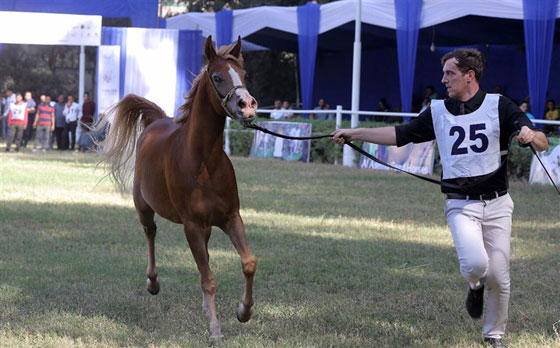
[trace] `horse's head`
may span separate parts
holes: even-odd
[[[213,46],[211,36],[206,39],[205,48],[205,53],[208,63],[205,70],[207,77],[208,77],[217,97],[215,102],[222,105],[218,108],[223,108],[229,117],[243,123],[247,123],[254,119],[258,105],[256,100],[247,90],[245,84],[245,72],[243,68],[243,59],[241,53],[241,40],[239,36],[236,44],[221,47],[217,53]]]

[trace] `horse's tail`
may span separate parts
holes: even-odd
[[[131,179],[131,174],[134,169],[136,154],[136,142],[142,130],[154,121],[166,117],[165,112],[158,106],[154,103],[142,97],[133,94],[129,94],[119,101],[109,112],[109,116],[104,118],[97,128],[103,128],[108,121],[110,124],[108,134],[104,141],[99,144],[101,149],[102,161],[106,165],[107,173],[122,193],[129,190]]]

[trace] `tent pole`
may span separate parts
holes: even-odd
[[[82,44],[80,47],[79,62],[79,93],[76,99],[78,100],[80,105],[83,105],[83,97],[85,90],[85,48]]]
[[[355,128],[359,126],[359,114],[358,114],[360,102],[360,80],[361,58],[361,0],[358,0],[356,6],[355,33],[355,39],[353,48],[353,69],[352,84],[351,127]],[[350,167],[355,166],[356,158],[355,152],[349,147],[345,146],[343,149],[343,165]]]
[[[298,108],[301,106],[300,101],[300,94],[299,83],[298,68],[297,61],[299,58],[300,57],[296,54],[293,54],[295,80],[296,96],[296,103],[295,107]]]

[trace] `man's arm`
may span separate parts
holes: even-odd
[[[382,145],[397,145],[395,127],[380,127],[378,128],[364,128],[342,129],[337,130],[332,133],[333,137],[333,141],[341,145],[344,145],[344,139],[351,141],[359,140],[360,141],[365,141]]]
[[[55,114],[53,111],[51,114],[51,131],[54,131],[55,127]]]

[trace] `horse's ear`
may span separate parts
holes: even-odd
[[[209,62],[215,59],[217,56],[216,52],[213,46],[212,37],[213,36],[209,35],[206,40],[205,45],[204,54],[208,61]]]
[[[237,58],[239,58],[241,51],[241,38],[242,37],[238,36],[238,39],[236,44],[232,50],[231,50],[230,54]]]

